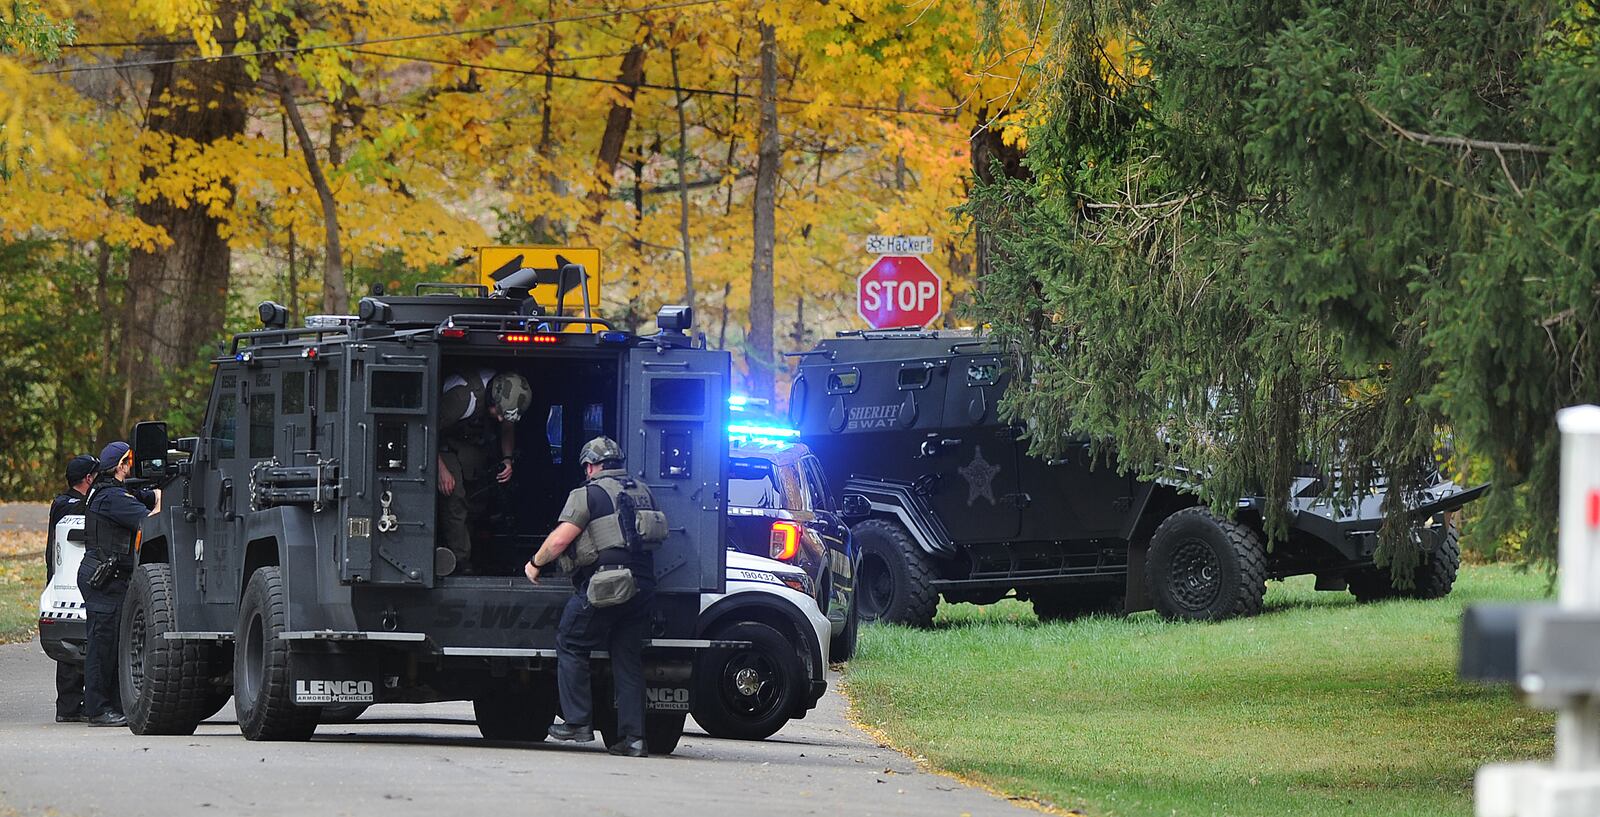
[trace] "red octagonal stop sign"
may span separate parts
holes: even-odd
[[[858,312],[872,329],[922,327],[934,321],[942,312],[942,280],[917,256],[883,256],[858,277]]]

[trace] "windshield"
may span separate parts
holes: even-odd
[[[783,507],[781,490],[774,467],[770,462],[759,459],[733,458],[729,464],[729,505],[767,509],[778,509]]]

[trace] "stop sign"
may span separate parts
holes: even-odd
[[[939,316],[942,310],[942,283],[940,277],[917,256],[882,256],[858,277],[858,312],[870,327],[877,329],[926,326]]]

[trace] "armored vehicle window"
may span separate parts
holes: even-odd
[[[325,371],[323,393],[323,411],[328,412],[337,411],[339,390],[339,373],[337,368],[330,367]]]
[[[703,380],[696,378],[663,378],[652,379],[650,390],[650,406],[652,414],[667,415],[699,416],[706,412],[706,385]]]
[[[564,413],[564,405],[557,404],[551,406],[546,420],[545,431],[551,464],[558,465],[563,463],[564,429],[563,425]]]
[[[828,394],[839,394],[854,393],[859,386],[860,374],[858,369],[852,368],[846,370],[828,373]]]
[[[214,449],[218,459],[232,459],[235,455],[237,408],[237,397],[230,393],[219,396],[210,436],[213,440]],[[223,383],[224,388],[229,386],[231,378],[226,378]]]
[[[371,367],[370,407],[374,410],[419,410],[424,408],[423,396],[424,372],[420,370],[402,369],[383,369]]]
[[[931,380],[931,367],[920,363],[902,366],[898,371],[897,382],[898,387],[903,390],[910,389],[919,389],[926,388]]]
[[[267,458],[273,456],[274,428],[276,419],[275,402],[269,393],[257,393],[249,403],[250,425],[248,443],[248,454],[251,459]]]
[[[732,506],[767,509],[782,508],[781,490],[772,464],[764,460],[749,458],[731,458],[729,462],[728,483],[728,504]]]
[[[993,361],[975,361],[968,364],[966,377],[968,386],[980,386],[993,385],[998,381],[1000,370],[999,362]]]
[[[306,406],[306,374],[302,372],[286,372],[283,377],[282,387],[281,410],[283,414],[297,414],[304,413]]]

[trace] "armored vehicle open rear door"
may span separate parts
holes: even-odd
[[[627,399],[621,443],[627,455],[628,470],[649,487],[669,522],[669,535],[654,554],[659,590],[674,592],[721,592],[726,558],[723,509],[726,480],[728,357],[725,353],[678,346],[646,345],[629,350]]]

